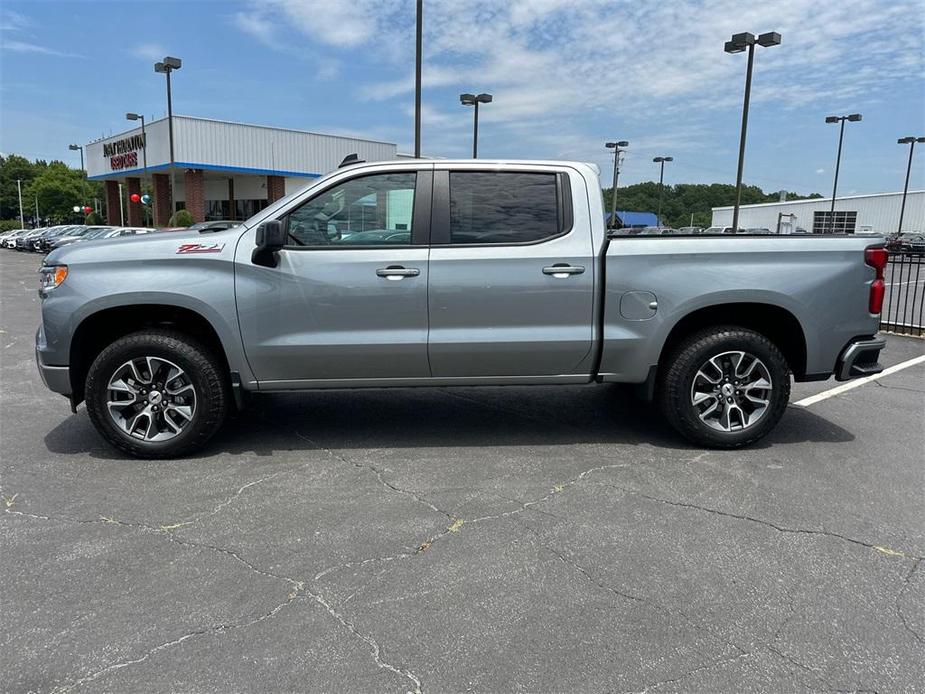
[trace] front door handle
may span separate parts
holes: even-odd
[[[550,266],[544,267],[542,271],[545,274],[553,276],[554,278],[561,279],[567,278],[572,275],[577,275],[585,272],[585,268],[582,266],[573,266],[563,263]]]
[[[402,279],[405,277],[415,277],[420,275],[420,270],[416,268],[406,268],[402,266],[387,266],[389,267],[377,269],[376,272],[377,276],[384,278],[391,281],[397,281]]]

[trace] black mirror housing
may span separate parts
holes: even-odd
[[[278,263],[278,252],[285,246],[286,234],[282,221],[272,220],[260,224],[256,231],[256,247],[252,254],[252,263],[268,267],[276,267]]]

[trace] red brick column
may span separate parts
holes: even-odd
[[[168,225],[172,212],[170,208],[170,182],[169,175],[154,173],[152,177],[154,196],[154,225],[158,227],[164,227]]]
[[[119,187],[118,181],[112,180],[106,180],[105,185],[107,212],[107,220],[108,224],[117,226],[121,224],[120,210]]]
[[[130,197],[134,194],[141,195],[141,182],[139,177],[127,177],[127,192],[125,204],[127,205],[126,216],[128,226],[138,227],[143,225],[143,216],[142,203],[133,203]]]
[[[285,180],[283,176],[267,175],[267,197],[268,205],[285,196]]]
[[[205,212],[204,185],[203,171],[199,169],[187,169],[185,173],[185,208],[189,211],[193,218],[194,222],[204,222]]]

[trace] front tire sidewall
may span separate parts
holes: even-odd
[[[670,422],[680,433],[693,442],[713,448],[736,448],[752,443],[762,438],[776,426],[788,404],[790,391],[790,373],[785,357],[775,345],[759,334],[741,329],[729,329],[720,331],[700,333],[687,341],[675,355],[662,386],[662,408]],[[741,431],[724,432],[714,429],[701,420],[690,398],[691,389],[698,370],[710,358],[725,351],[741,351],[758,357],[767,367],[772,383],[770,402],[763,416],[753,425]]]
[[[165,458],[178,456],[202,445],[214,432],[224,418],[224,412],[216,412],[216,404],[220,410],[224,401],[223,394],[216,391],[216,375],[207,373],[211,366],[207,351],[198,345],[169,335],[153,334],[135,334],[117,341],[104,350],[93,363],[88,374],[86,386],[86,399],[88,414],[95,427],[112,445],[134,456],[145,458]],[[107,408],[109,380],[116,370],[129,360],[145,356],[161,357],[177,364],[186,374],[192,383],[196,394],[196,407],[191,421],[173,438],[163,441],[145,441],[128,435],[113,420]]]

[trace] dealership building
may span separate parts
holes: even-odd
[[[832,214],[832,198],[819,198],[748,205],[741,206],[738,226],[745,229],[754,228],[767,228],[773,233],[789,234],[802,230],[813,233],[872,233],[889,234],[898,231],[903,192],[837,197]],[[925,190],[908,191],[902,223],[903,231],[925,231]],[[731,226],[734,207],[713,207],[712,214],[712,226]]]
[[[211,219],[245,219],[269,204],[337,167],[345,156],[356,153],[362,161],[394,160],[398,156],[395,144],[355,138],[176,115],[173,119],[174,154],[171,162],[168,118],[162,118],[113,136],[88,143],[84,148],[86,170],[89,179],[105,181],[108,223],[120,224],[123,213],[126,225],[141,226],[145,217],[143,203],[130,202],[134,194],[141,195],[143,182],[150,188],[155,226],[166,226],[173,211],[185,207],[196,221]],[[174,210],[170,210],[171,180],[174,186]]]

